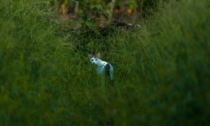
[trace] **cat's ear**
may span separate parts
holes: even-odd
[[[96,55],[96,57],[100,59],[101,57],[101,55],[99,51]]]
[[[87,54],[88,58],[91,58],[93,56],[91,54]]]

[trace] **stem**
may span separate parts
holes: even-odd
[[[74,9],[75,14],[78,14],[79,8],[79,1],[76,1],[75,6],[75,11]]]
[[[112,0],[112,5],[110,9],[109,24],[110,23],[111,23],[114,10],[115,4],[115,0]]]

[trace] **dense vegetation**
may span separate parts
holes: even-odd
[[[68,30],[68,27],[59,22],[59,20],[52,16],[49,9],[52,6],[41,0],[0,0],[0,7],[0,78],[0,125],[35,125],[138,125],[209,125],[210,109],[208,108],[210,104],[210,73],[209,69],[210,63],[210,25],[210,4],[209,0],[168,0],[164,2],[159,2],[158,7],[152,15],[146,19],[140,21],[140,26],[128,29],[113,27],[107,28],[106,35],[102,34],[93,28],[82,28],[77,31]],[[103,59],[112,63],[115,69],[113,81],[108,81],[98,76],[94,68],[91,66],[87,57],[87,53],[95,53],[101,51]]]

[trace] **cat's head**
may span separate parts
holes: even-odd
[[[100,57],[101,57],[100,53],[97,53],[96,56],[91,55],[93,54],[88,54],[88,56],[90,60],[91,63],[95,65],[98,65],[101,60]]]

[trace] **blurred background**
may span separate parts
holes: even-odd
[[[0,120],[0,126],[20,126],[29,125],[33,126],[46,125],[110,125],[120,125],[124,126],[129,125],[160,125],[175,126],[180,125],[205,126],[209,125],[210,109],[209,110],[210,100],[210,60],[209,56],[210,52],[210,4],[209,0],[204,0],[200,1],[196,0],[0,0]],[[100,52],[102,56],[102,60],[109,61],[114,67],[114,80],[110,81],[98,76],[94,68],[90,63],[87,57],[88,53],[94,54]]]

